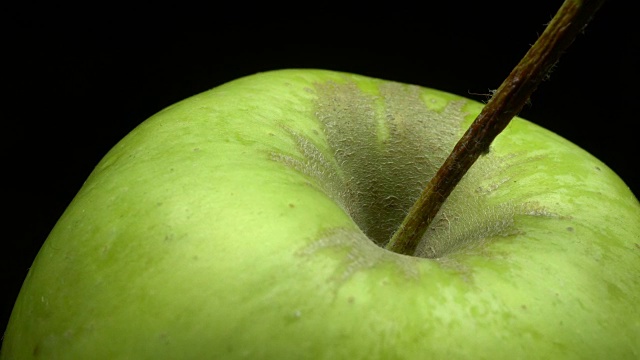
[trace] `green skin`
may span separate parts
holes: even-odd
[[[502,358],[623,359],[640,357],[640,204],[620,178],[601,162],[563,138],[522,119],[515,118],[452,193],[412,258],[382,249],[410,205],[483,105],[444,92],[355,75],[319,70],[283,70],[248,76],[179,102],[146,120],[113,148],[97,166],[48,237],[27,276],[5,334],[1,359],[239,359],[347,359]]]

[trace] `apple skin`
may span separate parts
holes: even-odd
[[[528,121],[516,117],[465,177],[443,207],[415,257],[399,255],[379,247],[454,144],[483,105],[440,91],[344,73],[305,68],[262,73],[235,80],[166,108],[138,126],[101,160],[47,238],[24,282],[5,333],[1,359],[237,359],[364,359],[639,358],[640,348],[640,204],[622,180],[604,164],[570,142]]]

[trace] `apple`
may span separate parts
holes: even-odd
[[[4,337],[1,359],[307,359],[414,359],[639,358],[640,347],[640,203],[623,181],[607,166],[569,141],[526,120],[516,117],[460,182],[435,218],[413,256],[397,254],[383,248],[409,208],[483,105],[459,96],[427,88],[327,70],[293,69],[261,73],[241,78],[172,105],[143,122],[112,149],[96,167],[47,238],[24,282]]]

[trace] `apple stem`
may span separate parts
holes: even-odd
[[[400,254],[414,255],[416,250],[428,227],[451,192],[480,155],[487,153],[492,142],[521,110],[540,83],[547,78],[552,68],[566,49],[589,22],[605,0],[566,0],[557,12],[542,34],[504,81],[459,141],[433,178],[429,182],[387,245],[387,249]]]

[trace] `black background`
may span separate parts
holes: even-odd
[[[172,8],[164,17],[148,14],[122,19],[117,11],[77,9],[79,16],[63,18],[48,12],[61,9],[22,9],[10,14],[13,20],[5,33],[4,53],[2,170],[6,205],[2,216],[6,237],[2,240],[0,278],[4,290],[0,299],[0,327],[4,328],[24,276],[46,236],[98,161],[114,144],[144,119],[174,102],[242,76],[273,69],[310,67],[345,71],[441,89],[482,101],[490,89],[495,89],[539,35],[562,2],[557,1],[502,4],[475,1],[463,6],[459,3],[407,7],[400,3],[353,11],[328,5],[324,8],[306,7],[284,9],[280,16],[274,16],[272,10],[239,3],[235,9],[189,9],[189,16],[178,19]],[[605,162],[625,180],[636,194],[640,194],[637,141],[632,127],[638,123],[637,106],[639,43],[632,10],[619,1],[608,2],[557,65],[550,81],[543,83],[521,115],[573,141]]]

